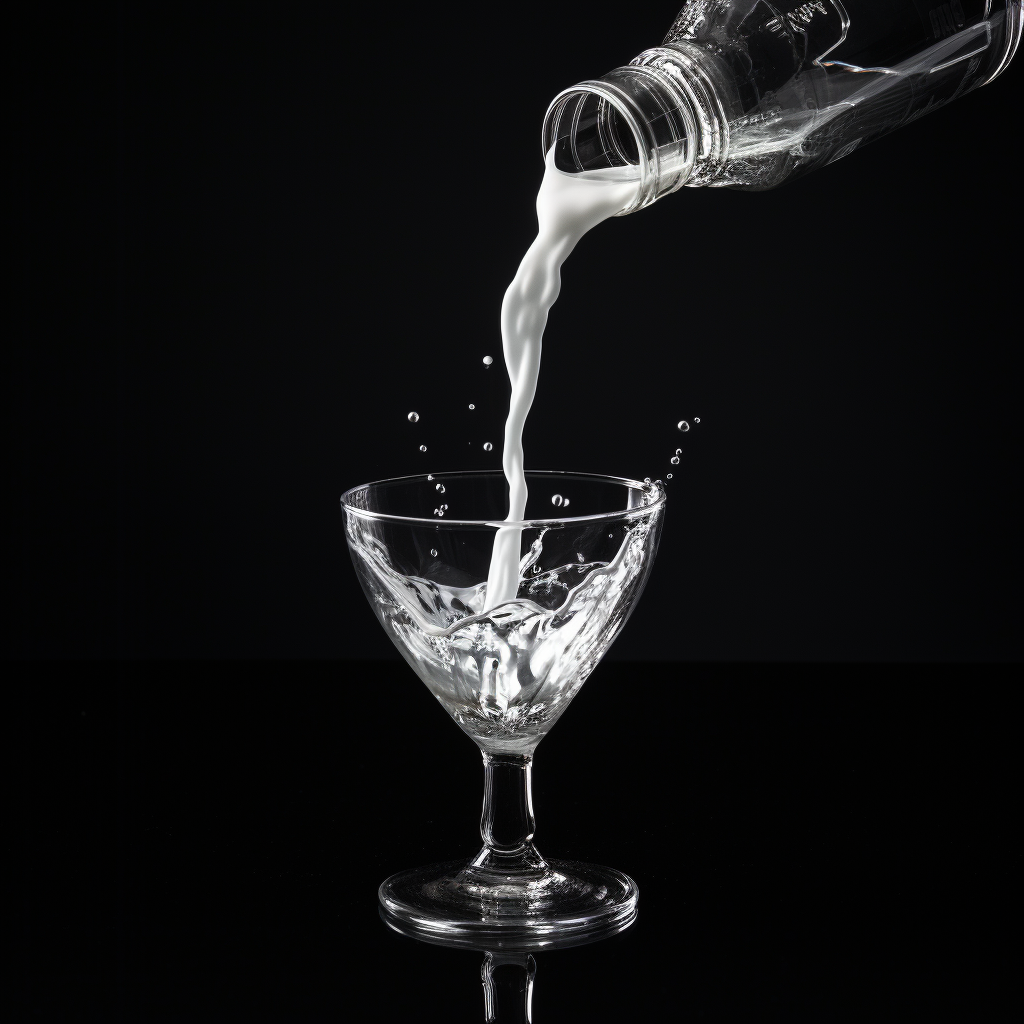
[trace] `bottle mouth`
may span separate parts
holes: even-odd
[[[694,167],[694,122],[688,105],[671,83],[649,68],[631,66],[619,68],[597,81],[584,81],[558,94],[549,105],[542,127],[542,154],[545,158],[553,146],[555,168],[569,174],[633,167],[641,184],[635,202],[618,215],[622,216],[643,207],[683,185]]]

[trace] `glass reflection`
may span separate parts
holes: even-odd
[[[532,1020],[532,1000],[537,964],[532,953],[581,946],[601,941],[628,929],[636,920],[636,911],[627,919],[596,927],[582,933],[496,937],[488,938],[484,946],[478,938],[466,936],[440,936],[390,914],[382,907],[379,912],[383,922],[395,932],[424,943],[451,948],[474,949],[484,953],[480,975],[483,992],[485,1024],[529,1024]]]

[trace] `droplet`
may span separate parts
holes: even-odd
[[[677,429],[681,432],[687,432],[690,428],[689,423],[684,420],[680,420],[677,425]]]
[[[428,474],[426,478],[428,482],[434,480],[434,479],[433,475],[429,474]]]
[[[470,403],[468,407],[470,411],[475,410],[475,405],[476,404]]]
[[[430,551],[431,556],[436,558],[438,556],[438,552],[435,548],[431,548]]]
[[[410,411],[407,416],[408,421],[412,423],[416,423],[419,421],[420,417],[418,413],[414,411]]]
[[[695,424],[699,424],[701,422],[699,417],[695,417],[694,422]]]
[[[608,539],[611,540],[615,539],[614,538],[614,535],[611,533],[608,534]]]
[[[420,445],[422,446],[419,446],[419,450],[422,452],[426,452],[428,448],[424,445]]]
[[[440,483],[435,483],[435,490],[441,493],[445,493],[445,489],[444,485]]]
[[[562,496],[558,494],[554,494],[551,499],[552,504],[557,507],[562,507],[564,500]]]
[[[493,445],[489,442],[485,442],[483,445],[483,449],[486,451],[491,451],[493,447]]]
[[[541,567],[535,564],[532,568],[532,572],[535,574],[539,574],[541,571]]]
[[[583,553],[577,552],[577,557],[578,561],[582,563],[584,561],[584,557]]]
[[[668,473],[666,476],[667,481],[668,480],[670,480],[673,478],[673,474],[672,473]]]
[[[680,465],[680,460],[679,456],[673,456],[670,460],[671,465]]]
[[[449,506],[448,505],[447,503],[446,503],[441,506],[442,510],[447,510]]]
[[[570,503],[570,501],[568,498],[564,498],[563,501],[563,507],[568,507]]]
[[[680,448],[681,449],[676,449],[675,454],[677,455],[681,455],[682,453],[682,449]]]
[[[483,357],[483,365],[486,367],[490,367],[493,362],[493,358],[489,355]]]

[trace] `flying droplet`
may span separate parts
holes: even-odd
[[[437,549],[431,548],[430,551],[431,556],[436,558],[438,555]]]
[[[666,476],[667,481],[668,480],[670,480],[673,478],[673,474],[672,473],[668,473]]]
[[[428,474],[426,478],[428,482],[433,481],[434,479],[433,475],[429,474]]]
[[[470,411],[475,410],[475,405],[476,404],[470,403],[468,407]]]
[[[677,425],[677,429],[681,432],[687,432],[690,428],[689,423],[684,420],[680,420]]]
[[[570,501],[568,498],[564,498],[563,501],[563,507],[568,507],[570,503]]]
[[[419,421],[420,417],[418,413],[414,411],[408,412],[407,418],[410,423],[416,423]]]
[[[680,465],[680,460],[679,456],[673,456],[670,460],[671,465]]]
[[[682,449],[680,448],[681,449],[676,449],[675,454],[677,455],[681,455],[682,453]]]
[[[554,494],[551,499],[551,503],[556,507],[560,507],[563,505],[564,501],[563,497],[558,494]]]
[[[614,540],[614,535],[611,533],[608,534],[608,539],[612,540],[613,538]]]
[[[699,417],[695,417],[694,422],[695,424],[699,424],[700,423],[700,419]]]
[[[584,562],[584,557],[583,553],[577,552],[577,558],[580,563]]]
[[[428,448],[424,445],[420,445],[422,446],[419,446],[419,450],[422,452],[426,452]]]
[[[435,483],[435,490],[441,493],[445,493],[445,489],[444,485],[440,483]]]
[[[489,442],[485,442],[483,445],[483,449],[486,451],[491,451],[493,447],[493,445]]]
[[[485,367],[490,367],[493,362],[493,357],[489,356],[484,356],[482,362]]]

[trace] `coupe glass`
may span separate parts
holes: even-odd
[[[545,860],[534,846],[531,774],[533,753],[618,634],[644,588],[657,548],[666,495],[661,484],[594,475],[534,471],[526,474],[530,495],[526,521],[506,523],[507,485],[500,471],[409,476],[355,487],[341,497],[347,541],[361,585],[382,626],[415,672],[482,752],[485,776],[481,833],[484,845],[476,857],[400,872],[382,883],[378,896],[385,911],[421,934],[497,942],[509,936],[582,934],[632,919],[639,891],[631,878],[614,869],[575,862]],[[486,587],[492,548],[499,531],[505,544],[519,542],[519,590],[515,599],[488,609]]]

